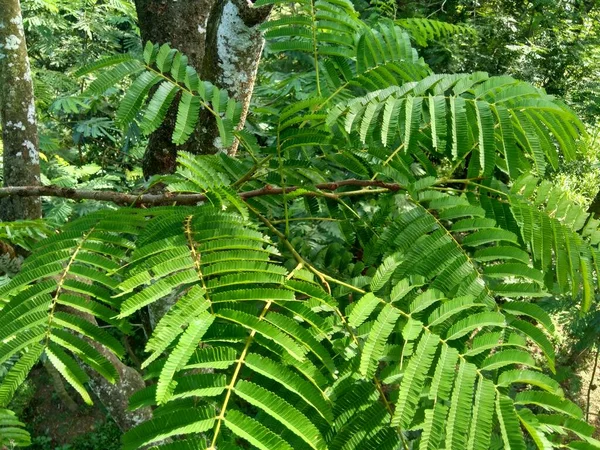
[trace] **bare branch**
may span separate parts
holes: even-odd
[[[0,198],[9,197],[39,197],[43,196],[65,198],[75,200],[93,200],[109,202],[124,206],[143,207],[174,205],[194,205],[207,199],[206,195],[202,194],[167,193],[161,194],[135,194],[110,191],[88,190],[80,190],[66,187],[52,186],[19,186],[0,188]],[[313,186],[292,186],[284,189],[267,185],[260,189],[238,193],[242,199],[271,195],[279,195],[293,192],[299,189],[307,189],[301,196],[319,196],[324,194],[320,191],[335,191],[342,187],[351,186],[367,188],[373,187],[380,188],[374,192],[364,188],[356,194],[365,195],[379,193],[383,190],[393,192],[404,189],[401,185],[379,181],[349,179],[335,182],[318,184]]]

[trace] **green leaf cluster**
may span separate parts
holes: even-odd
[[[527,83],[485,74],[434,74],[418,56],[401,24],[386,19],[372,27],[360,20],[349,1],[300,1],[298,14],[281,16],[263,26],[272,51],[309,58],[316,89],[302,101],[274,102],[273,115],[263,127],[269,138],[260,144],[250,130],[235,130],[240,108],[219,89],[200,80],[179,51],[147,44],[142,61],[120,56],[101,61],[81,72],[106,68],[88,88],[97,95],[125,77],[136,75],[116,115],[123,124],[137,119],[146,132],[157,130],[174,101],[179,112],[173,142],[184,143],[195,129],[202,107],[216,116],[224,145],[238,138],[243,150],[237,159],[226,155],[196,156],[181,152],[178,173],[158,179],[173,193],[202,193],[205,200],[194,206],[102,211],[69,223],[60,232],[38,243],[17,277],[0,289],[0,361],[16,360],[0,387],[0,406],[5,405],[42,354],[88,403],[90,399],[84,365],[114,383],[118,375],[103,351],[122,357],[123,347],[113,334],[128,334],[142,312],[150,310],[154,328],[145,345],[146,358],[141,366],[148,385],[130,398],[130,408],[152,407],[153,417],[123,435],[123,449],[379,449],[600,448],[579,407],[567,398],[555,378],[555,327],[537,299],[567,294],[583,314],[592,306],[598,276],[598,223],[545,177],[563,161],[575,158],[585,132],[576,116],[559,101]]]

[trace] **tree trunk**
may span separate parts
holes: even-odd
[[[142,40],[161,45],[166,43],[186,54],[189,63],[200,74],[205,51],[205,38],[208,19],[214,0],[175,1],[169,0],[135,0],[136,7]],[[176,164],[177,150],[184,150],[196,153],[198,135],[193,135],[184,145],[177,147],[172,142],[172,135],[176,121],[176,102],[173,103],[162,126],[150,136],[149,144],[143,159],[143,170],[146,177],[156,174],[173,173]]]
[[[205,39],[208,17],[213,4],[215,0],[174,1],[170,0],[135,0],[135,4],[139,23],[142,40],[160,44],[167,43],[181,51],[189,58],[189,63],[198,70],[204,57]]]
[[[272,7],[253,8],[251,3],[246,0],[218,0],[212,10],[206,37],[206,50],[200,79],[211,82],[221,88],[226,88],[230,96],[242,104],[242,112],[238,129],[242,129],[245,123],[256,79],[260,59],[264,44],[264,39],[259,27],[268,17]],[[207,111],[202,111],[200,122],[207,131],[201,135],[200,147],[204,153],[215,153],[219,151],[225,151],[232,155],[236,153],[238,144],[237,139],[231,148],[225,148],[221,145],[215,120]]]
[[[168,43],[188,56],[189,61],[203,80],[210,81],[220,88],[224,88],[243,105],[240,128],[245,121],[264,42],[258,26],[266,19],[270,11],[270,7],[255,9],[246,0],[207,0],[195,1],[135,0],[142,40],[160,44]],[[196,129],[188,142],[181,146],[175,146],[171,139],[176,120],[175,101],[162,126],[152,135],[144,157],[143,168],[146,177],[156,174],[171,173],[175,170],[177,151],[183,150],[198,154],[214,153],[223,150],[235,153],[236,143],[232,149],[224,149],[220,144],[216,124],[209,112],[203,111]]]
[[[20,4],[18,0],[0,0],[0,113],[2,128],[3,154],[3,168],[4,186],[32,186],[40,184],[39,147],[32,79],[23,26]],[[23,198],[13,197],[0,200],[0,220],[7,221],[22,219],[35,219],[41,217],[41,202],[39,198]]]
[[[128,366],[122,362],[111,352],[101,345],[92,341],[87,342],[97,350],[110,361],[117,370],[120,379],[114,384],[109,383],[99,374],[85,365],[84,368],[89,376],[91,389],[108,411],[115,422],[123,432],[127,431],[143,422],[150,420],[152,416],[152,410],[148,406],[140,408],[134,411],[129,411],[128,406],[130,397],[136,392],[146,387],[145,383],[139,372],[133,368]]]
[[[600,192],[598,192],[593,200],[590,205],[587,212],[591,214],[596,218],[600,217]]]
[[[144,388],[145,383],[140,373],[133,368],[128,366],[121,361],[110,351],[100,344],[85,337],[85,341],[105,357],[116,369],[120,377],[113,385],[97,372],[80,361],[81,366],[90,378],[89,386],[92,391],[108,411],[115,422],[122,431],[127,431],[152,417],[151,407],[143,407],[131,412],[128,408],[129,398],[136,392]],[[96,320],[92,315],[65,306],[66,311],[83,319],[94,325],[98,325]]]

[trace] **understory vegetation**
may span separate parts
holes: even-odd
[[[0,223],[0,449],[28,446],[33,449],[285,450],[599,449],[597,384],[600,269],[600,218],[598,153],[599,5],[593,2],[471,1],[418,2],[327,0],[257,0],[249,10],[271,12],[250,26],[234,0],[215,2],[221,21],[198,26],[198,34],[214,33],[218,68],[226,73],[210,80],[175,44],[142,39],[133,1],[34,0],[20,4],[31,67],[39,138],[39,184],[9,184],[7,107],[2,111],[5,160],[0,200],[41,198],[42,216]],[[152,136],[167,132],[177,157],[174,173],[151,166]],[[261,61],[250,59],[250,41],[262,33],[265,40]],[[235,69],[247,58],[256,78]],[[0,52],[11,51],[7,37]],[[252,101],[239,94],[250,89]]]

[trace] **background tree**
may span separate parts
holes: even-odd
[[[231,97],[242,103],[240,126],[243,127],[250,103],[264,41],[258,26],[268,17],[271,7],[255,9],[246,1],[226,0],[195,2],[175,2],[167,3],[151,0],[137,0],[136,4],[142,39],[160,44],[167,43],[183,52],[188,58],[190,65],[206,80],[227,91]],[[146,177],[156,174],[172,173],[175,169],[177,152],[183,150],[199,154],[229,151],[235,153],[236,143],[227,148],[220,144],[217,124],[211,114],[203,114],[196,127],[192,138],[182,145],[174,144],[171,137],[177,120],[176,112],[173,108],[168,114],[166,122],[152,134],[144,158],[144,173]]]

